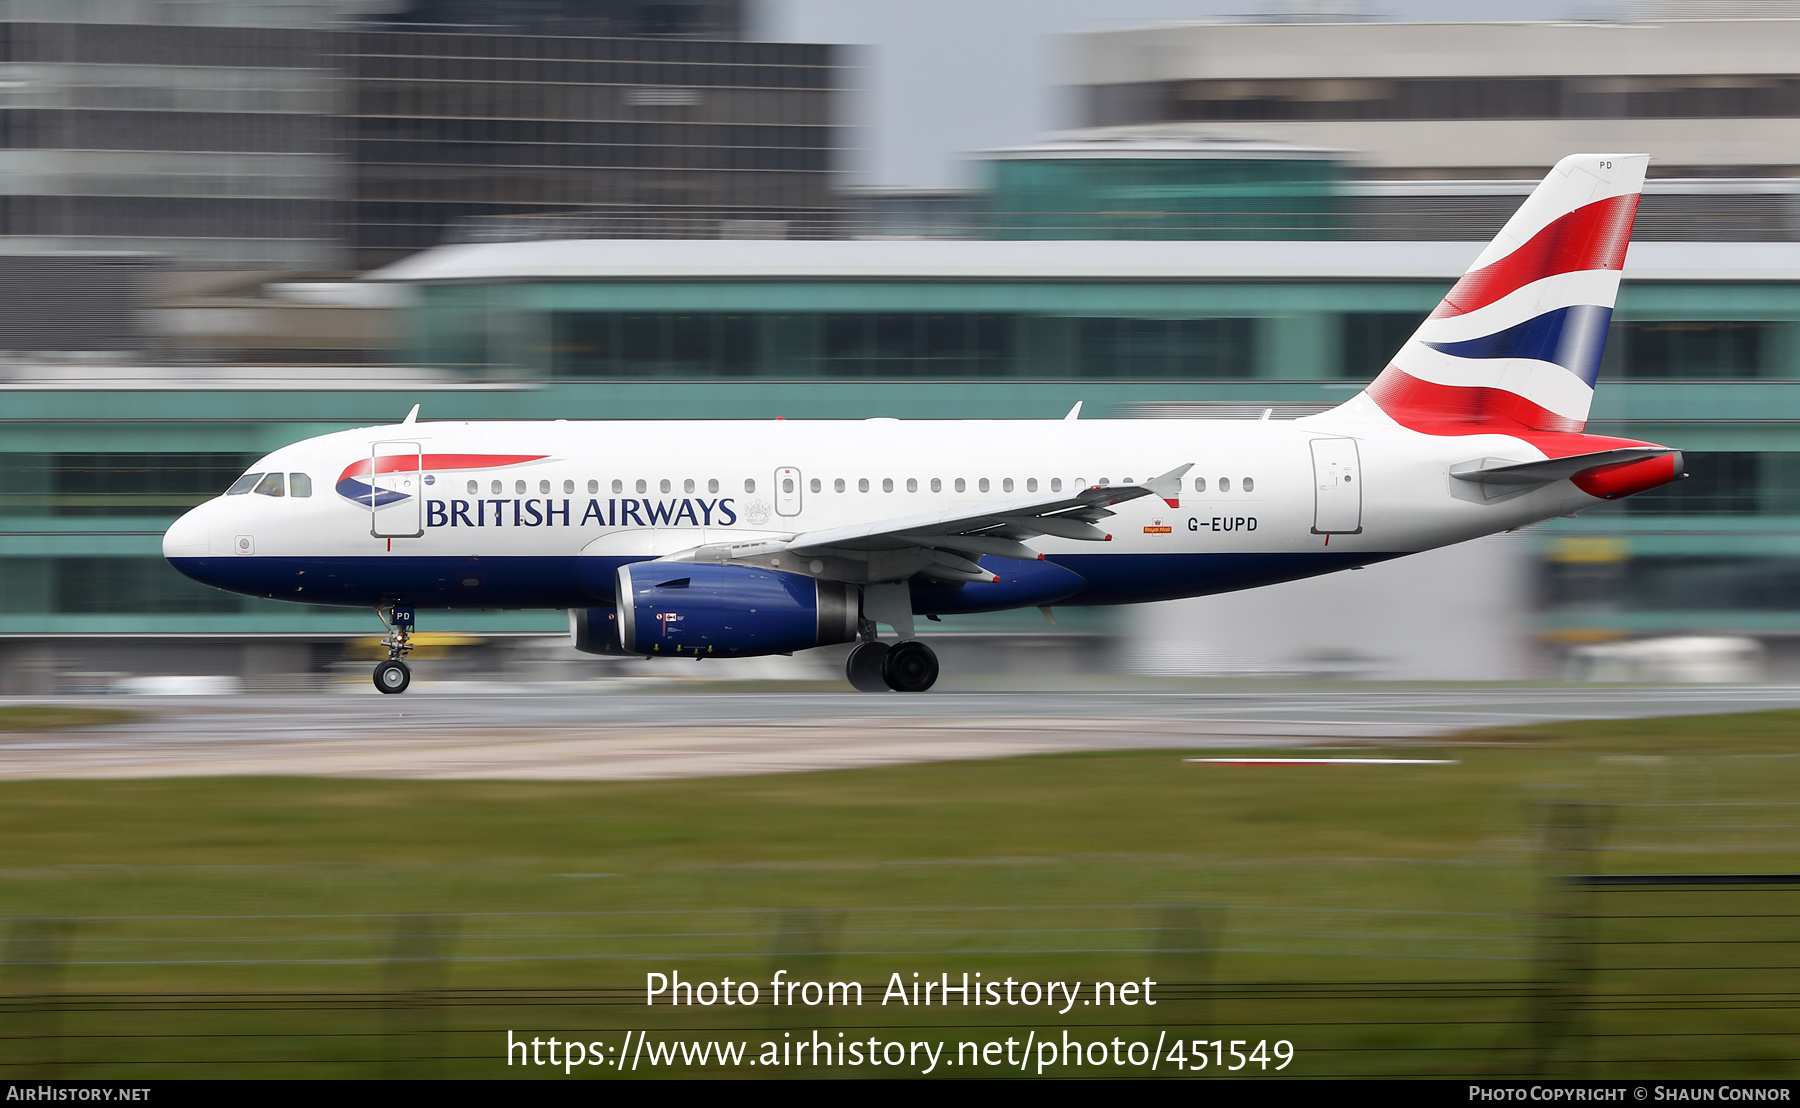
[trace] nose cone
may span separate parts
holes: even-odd
[[[180,559],[205,557],[209,554],[210,538],[207,505],[202,505],[191,510],[178,519],[164,535],[162,547],[164,557],[180,568]]]

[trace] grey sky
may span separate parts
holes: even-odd
[[[1198,19],[1265,17],[1276,11],[1349,11],[1386,19],[1446,21],[1621,17],[1634,5],[1625,0],[1279,0],[889,0],[750,0],[750,34],[758,39],[858,45],[862,86],[847,104],[856,147],[847,166],[847,184],[895,187],[960,187],[974,184],[966,152],[1029,142],[1046,131],[1073,124],[1072,107],[1060,89],[1057,35]]]

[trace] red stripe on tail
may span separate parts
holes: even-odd
[[[1512,252],[1486,266],[1466,273],[1445,297],[1430,318],[1461,315],[1491,304],[1524,286],[1557,274],[1579,271],[1621,269],[1641,194],[1633,193],[1594,202],[1558,218]]]
[[[1551,458],[1643,444],[1634,440],[1583,434],[1584,422],[1561,416],[1508,391],[1489,387],[1444,385],[1418,379],[1390,365],[1366,390],[1367,395],[1398,424],[1416,432],[1437,436],[1507,435],[1529,442]],[[1643,487],[1664,483],[1661,479]]]

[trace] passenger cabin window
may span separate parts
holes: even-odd
[[[1058,478],[1053,478],[1051,481],[1051,491],[1056,492],[1062,492],[1062,479]]]
[[[720,486],[720,482],[716,479],[708,479],[708,494],[715,494],[719,492]]]
[[[282,473],[267,473],[253,491],[257,494],[274,497],[280,497],[284,495],[284,479]]]
[[[1241,480],[1242,491],[1247,493],[1254,491],[1254,481],[1250,478],[1246,477]]]
[[[671,493],[671,483],[669,479],[661,479],[659,483],[659,491],[664,494]]]
[[[477,495],[479,491],[479,484],[477,480],[470,479],[467,483],[466,487],[468,495]]]
[[[1194,480],[1194,491],[1199,492],[1205,492],[1207,487],[1207,480],[1203,477],[1196,477]]]
[[[635,491],[640,494],[647,493],[647,482],[643,479],[638,479],[635,483]]]
[[[256,487],[258,481],[262,478],[263,474],[259,473],[248,473],[242,476],[227,489],[225,495],[229,496],[246,494]]]
[[[870,484],[868,478],[863,478],[858,480],[858,486],[859,492],[866,493],[870,490]]]
[[[933,493],[940,493],[942,490],[942,486],[941,479],[933,478],[930,482],[930,488]]]
[[[818,478],[814,478],[810,480],[810,488],[812,492],[817,493],[822,490],[822,481]]]
[[[515,480],[515,495],[524,495],[527,490],[527,483],[523,480]]]
[[[843,493],[846,488],[846,484],[845,479],[841,478],[834,479],[834,491],[838,493]]]
[[[916,479],[912,478],[908,478],[906,482],[906,491],[909,493],[916,493],[918,490],[918,483]]]
[[[491,495],[497,496],[501,494],[503,490],[503,486],[500,480],[496,479],[491,481],[490,487],[491,491]]]
[[[294,498],[309,498],[312,494],[312,486],[309,474],[295,472],[289,474],[290,493]]]
[[[563,494],[568,495],[575,493],[575,482],[570,479],[565,479],[563,483]]]
[[[744,483],[744,489],[746,493],[754,493],[756,489],[756,484],[754,479],[746,479]]]
[[[1230,479],[1221,477],[1218,482],[1218,489],[1221,493],[1230,491]]]
[[[587,492],[590,494],[597,494],[599,491],[599,482],[595,479],[590,479],[587,483]]]
[[[963,493],[966,489],[966,480],[960,477],[954,480],[954,491],[958,493]]]
[[[978,490],[982,493],[987,493],[990,488],[990,483],[988,478],[980,478],[978,484]]]
[[[1038,490],[1038,480],[1035,478],[1029,478],[1026,482],[1026,491],[1030,493],[1036,493]]]
[[[1014,480],[1011,478],[1004,478],[1002,484],[1002,490],[1009,493],[1014,491]]]
[[[894,481],[890,478],[884,478],[882,481],[882,492],[889,493],[893,492],[894,486]]]
[[[696,489],[696,485],[694,479],[684,479],[683,488],[684,493],[693,494]]]
[[[623,493],[623,482],[619,479],[614,479],[611,483],[611,491],[615,494]]]

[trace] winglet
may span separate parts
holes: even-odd
[[[1083,401],[1077,401],[1064,418],[1064,421],[1077,421],[1083,405]]]
[[[1194,467],[1192,462],[1182,465],[1144,483],[1143,487],[1165,500],[1169,507],[1178,509],[1181,481],[1186,472]]]
[[[416,423],[421,405],[416,402],[402,422],[402,425],[408,425]]]

